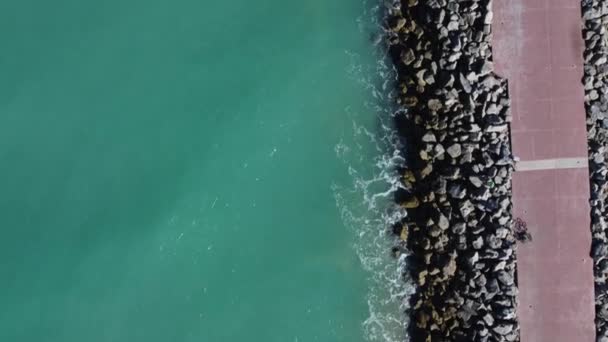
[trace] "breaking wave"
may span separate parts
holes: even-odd
[[[371,56],[362,56],[346,51],[351,61],[348,73],[352,80],[361,85],[370,95],[370,100],[365,103],[363,112],[357,112],[347,107],[346,113],[352,121],[352,128],[335,147],[336,154],[345,164],[350,175],[351,185],[333,185],[333,193],[344,224],[356,235],[355,249],[363,267],[369,275],[370,287],[367,296],[369,315],[363,324],[367,341],[400,342],[408,341],[407,328],[409,323],[407,313],[410,297],[414,290],[411,280],[406,278],[406,255],[402,255],[396,260],[391,254],[391,248],[397,244],[396,238],[392,233],[392,226],[405,216],[405,211],[395,204],[393,196],[400,186],[397,168],[404,161],[400,153],[402,149],[393,124],[394,108],[391,104],[393,84],[397,74],[380,48]],[[379,22],[380,6],[366,6],[367,10],[358,20],[360,32],[373,38],[375,32],[380,32]]]

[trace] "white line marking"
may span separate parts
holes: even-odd
[[[588,167],[588,158],[562,158],[560,159],[550,159],[538,160],[522,161],[518,161],[515,166],[516,171],[527,171],[542,170],[561,169],[584,168]]]

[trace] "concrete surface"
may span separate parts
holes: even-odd
[[[512,101],[512,142],[514,154],[527,164],[542,165],[537,161],[587,158],[587,149],[583,87],[581,83],[583,42],[581,28],[580,0],[494,0],[494,32],[493,47],[496,72],[509,80],[509,89]],[[524,219],[534,240],[518,248],[518,276],[520,292],[519,316],[522,342],[595,342],[594,311],[594,295],[592,261],[589,255],[591,236],[590,229],[588,168],[576,164],[572,168],[540,167],[515,172],[513,182],[514,216]]]

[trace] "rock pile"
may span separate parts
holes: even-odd
[[[584,75],[585,103],[587,116],[588,145],[591,192],[592,245],[591,254],[594,260],[595,287],[596,299],[596,324],[598,341],[608,341],[608,194],[608,170],[606,162],[608,155],[608,21],[608,2],[601,0],[582,0],[582,9],[584,25],[583,36],[585,42],[584,63]]]
[[[403,189],[396,194],[396,201],[407,210],[407,218],[393,228],[403,243],[394,249],[395,253],[409,252],[410,277],[417,281],[418,288],[412,299],[410,333],[411,341],[519,341],[519,329],[516,315],[515,242],[512,227],[511,200],[511,179],[513,164],[509,140],[510,104],[505,81],[494,74],[490,44],[492,15],[490,0],[390,0],[387,5],[386,24],[388,50],[398,74],[398,111],[395,116],[395,123],[404,142],[404,156],[407,161],[401,170]]]

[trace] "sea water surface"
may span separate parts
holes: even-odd
[[[397,262],[389,257],[390,240],[385,233],[390,210],[391,145],[384,133],[378,57],[372,42],[374,5],[357,0],[255,1],[133,0],[24,0],[0,2],[0,191],[0,341],[218,341],[300,342],[311,341],[390,341],[403,339]]]

